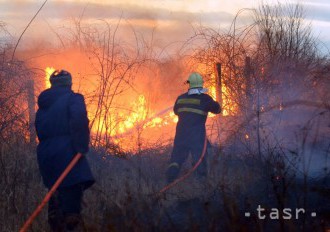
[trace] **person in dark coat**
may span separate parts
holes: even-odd
[[[174,107],[174,112],[179,118],[176,128],[176,132],[174,141],[174,145],[166,175],[168,183],[173,182],[179,174],[182,165],[189,155],[191,153],[194,164],[200,159],[206,139],[206,130],[205,125],[208,113],[211,112],[218,115],[221,111],[221,108],[218,102],[214,101],[209,95],[204,93],[208,90],[203,88],[203,77],[198,73],[194,72],[189,77],[187,83],[189,83],[189,91],[179,96],[176,101]],[[205,157],[196,170],[197,176],[202,177],[206,177],[207,171],[207,167]]]
[[[63,70],[61,71],[55,71],[50,77],[51,88],[47,89],[41,93],[38,99],[38,109],[35,124],[39,143],[37,147],[37,155],[40,172],[45,186],[50,189],[77,153],[84,154],[66,177],[60,185],[58,189],[50,199],[48,207],[48,221],[53,231],[61,231],[72,230],[82,222],[80,213],[81,211],[81,203],[84,190],[88,188],[95,182],[85,155],[89,151],[89,146],[90,130],[89,132],[87,113],[83,95],[75,93],[71,90],[72,82],[72,78],[69,72]]]

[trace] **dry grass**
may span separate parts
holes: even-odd
[[[165,171],[172,147],[150,149],[146,151],[142,151],[139,155],[122,157],[108,156],[94,150],[89,153],[88,157],[97,181],[95,185],[85,192],[83,209],[86,231],[232,231],[323,231],[329,223],[330,201],[328,192],[330,187],[328,170],[314,178],[298,178],[296,167],[298,159],[293,163],[282,163],[282,158],[294,155],[300,157],[309,150],[285,151],[278,143],[274,146],[267,146],[267,152],[262,160],[252,153],[247,155],[245,151],[254,151],[243,146],[240,153],[238,144],[233,154],[228,146],[226,150],[219,148],[209,150],[209,178],[202,182],[193,175],[158,198],[156,194],[165,184]],[[43,186],[37,165],[35,148],[22,140],[14,139],[6,143],[1,143],[0,170],[1,187],[0,192],[0,231],[17,231],[46,194],[46,190]],[[271,208],[305,208],[307,212],[316,211],[318,217],[312,218],[307,215],[297,220],[257,220],[257,205],[262,205],[269,214]],[[48,231],[47,218],[47,212],[45,208],[34,222],[31,231]],[[245,212],[251,212],[250,218],[243,217]],[[184,170],[189,169],[191,164],[186,164]],[[317,144],[318,148],[323,145]]]

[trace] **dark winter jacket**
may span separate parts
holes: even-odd
[[[37,149],[37,154],[39,167],[44,183],[47,188],[51,188],[54,183],[70,162],[77,152],[84,154],[88,152],[89,140],[89,134],[88,121],[85,103],[82,95],[74,93],[70,87],[53,87],[42,92],[38,99],[38,104],[39,108],[37,112],[35,124],[39,143]],[[86,158],[83,155],[82,157],[63,181],[60,187],[65,187],[74,185],[80,183],[84,183],[86,188],[93,184],[94,180]]]
[[[184,146],[188,147],[197,146],[203,146],[206,132],[205,125],[208,113],[211,112],[217,114],[221,112],[221,109],[219,103],[215,101],[208,95],[203,93],[189,95],[186,93],[177,98],[174,107],[174,112],[179,118],[176,129],[176,133],[174,143],[175,146]]]

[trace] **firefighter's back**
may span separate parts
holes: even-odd
[[[205,125],[207,118],[208,112],[216,113],[220,113],[220,105],[216,102],[207,94],[202,93],[198,94],[190,94],[186,93],[179,96],[176,101],[174,108],[174,113],[178,115],[179,119],[176,130],[176,135],[175,142],[186,143],[192,143],[202,141],[205,136]]]
[[[44,183],[47,188],[50,188],[78,151],[75,148],[75,137],[72,132],[72,125],[76,119],[71,116],[77,117],[84,110],[80,109],[86,107],[81,103],[75,101],[83,97],[75,93],[68,87],[53,87],[41,93],[38,99],[38,104],[39,108],[37,112],[35,125],[39,142],[37,149],[37,154],[39,167]],[[86,182],[89,187],[93,182],[93,178],[89,166],[85,157],[82,157],[78,164],[73,169],[61,184],[61,187],[73,185],[79,183]],[[87,130],[78,138],[83,138],[90,135]],[[87,121],[85,126],[78,125],[80,128],[89,126]],[[88,148],[88,142],[84,142],[86,147],[86,152]],[[84,139],[79,139],[79,141]]]

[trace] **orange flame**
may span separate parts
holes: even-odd
[[[237,106],[230,97],[229,91],[226,85],[224,84],[223,83],[221,87],[222,95],[222,101],[223,107],[222,105],[223,112],[221,113],[225,116],[233,115],[234,114],[237,112]]]
[[[216,81],[217,76],[214,69],[211,69],[203,64],[201,64],[197,67],[197,71],[201,73],[209,73],[209,80],[206,84],[209,90],[209,94],[212,98],[220,103],[222,103],[221,107],[222,109],[222,115],[225,116],[235,115],[237,112],[237,108],[238,108],[237,104],[233,101],[232,96],[229,89],[226,84],[227,83],[223,80],[227,77],[226,76],[225,70],[222,70],[221,94],[221,99],[217,99],[217,79]],[[211,113],[210,112],[209,117],[214,117],[215,115]]]
[[[50,81],[49,80],[50,76],[55,70],[55,68],[51,67],[46,67],[45,72],[45,87],[46,89],[51,87]]]
[[[144,129],[149,128],[157,128],[162,127],[168,125],[172,123],[176,123],[178,119],[174,113],[170,112],[163,115],[155,116],[148,117],[148,115],[155,115],[155,113],[150,111],[147,106],[147,101],[144,95],[140,95],[137,100],[137,101],[132,104],[132,112],[125,117],[121,117],[125,119],[118,123],[118,127],[112,135],[116,135],[125,133],[130,130],[134,128]],[[121,116],[125,116],[122,113]]]
[[[114,143],[120,144],[121,148],[125,150],[134,150],[138,139],[137,132],[141,137],[141,131],[145,135],[149,142],[153,142],[151,138],[160,139],[156,137],[163,135],[156,132],[163,132],[164,127],[170,126],[177,122],[178,118],[172,111],[172,107],[169,107],[157,114],[148,107],[148,103],[146,97],[143,95],[139,95],[138,98],[127,107],[129,111],[116,109],[108,113],[107,119],[105,114],[94,124],[91,130],[95,135],[98,132],[103,134],[108,132]],[[114,125],[111,129],[107,131],[105,124],[110,125]],[[95,109],[95,107],[89,104],[88,110]],[[89,111],[89,115],[93,115],[94,112]],[[110,114],[113,117],[109,117]],[[150,139],[151,134],[153,135]]]

